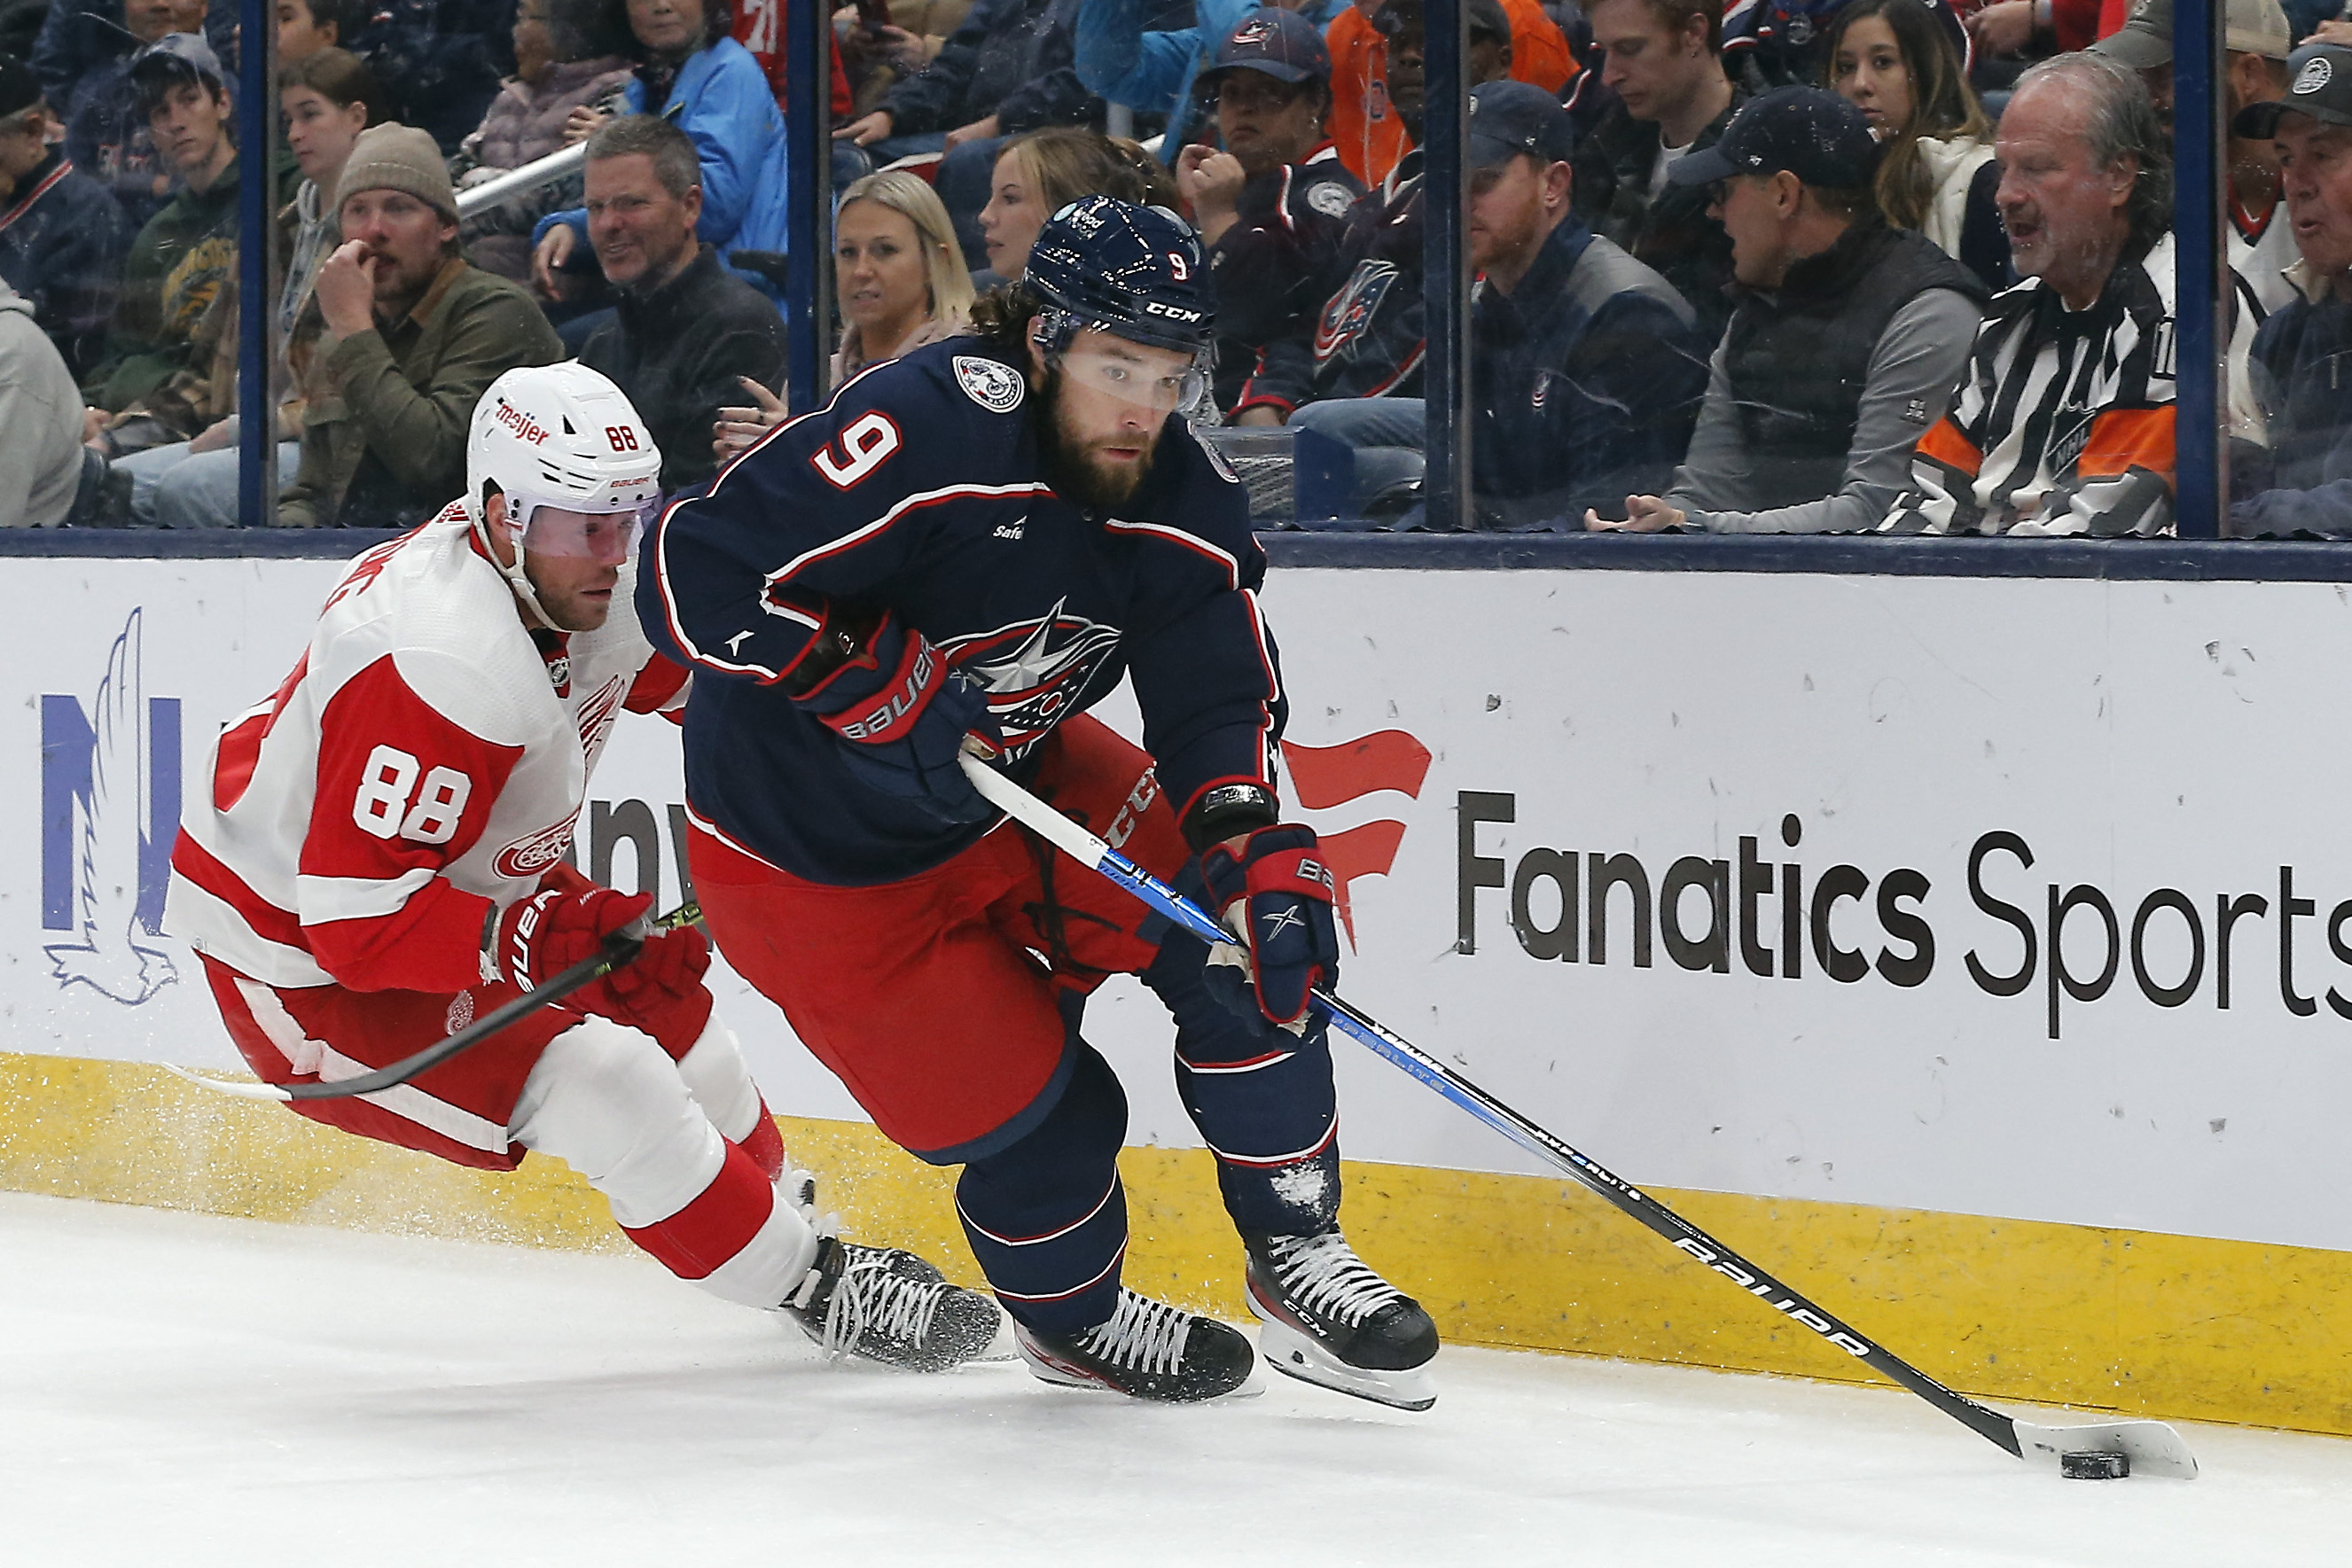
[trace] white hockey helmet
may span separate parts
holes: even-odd
[[[508,371],[490,385],[476,406],[468,436],[467,507],[476,535],[496,560],[488,527],[486,497],[492,487],[501,496],[519,546],[505,571],[519,599],[534,618],[551,628],[525,570],[524,549],[549,554],[579,552],[582,517],[626,515],[625,547],[633,553],[636,536],[658,507],[661,455],[643,419],[615,382],[574,360]]]

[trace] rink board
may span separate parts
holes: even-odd
[[[2352,860],[2332,831],[2338,718],[2352,695],[2352,611],[2335,585],[1636,573],[1281,571],[1265,596],[1293,693],[1293,792],[1349,878],[1349,997],[1538,1120],[1970,1389],[2346,1431],[2352,1347],[2321,1311],[2352,1271],[2335,1124],[2352,1083]],[[6,1186],[248,1211],[554,1239],[597,1235],[601,1205],[564,1181],[486,1182],[319,1140],[285,1116],[246,1133],[232,1108],[188,1106],[143,1071],[62,1061],[235,1065],[184,946],[150,934],[174,803],[195,779],[205,736],[281,681],[338,567],[327,561],[1,560],[0,587],[21,610],[27,698],[0,732],[0,798],[17,802],[26,850],[0,878],[0,1049],[13,1052],[0,1159]],[[1706,1279],[1657,1266],[1659,1246],[1382,1065],[1339,1047],[1353,1225],[1376,1258],[1426,1292],[1457,1338],[1836,1375],[1849,1370]],[[1202,1157],[1166,1081],[1164,1021],[1139,991],[1111,987],[1088,1030],[1119,1065],[1134,1102],[1139,1280],[1232,1277]],[[632,722],[616,732],[579,834],[587,870],[679,896],[676,743],[664,726]],[[835,1182],[884,1195],[939,1183],[886,1160],[771,1008],[722,974],[722,1005],[803,1147],[828,1149]],[[951,1242],[943,1205],[843,1199],[866,1225]],[[173,1105],[161,1145],[115,1107]]]

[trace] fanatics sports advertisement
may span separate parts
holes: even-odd
[[[1317,828],[1341,887],[1344,993],[1360,1008],[1636,1182],[2352,1249],[2352,1220],[2336,1201],[2338,1107],[2352,1101],[2352,856],[2335,830],[2341,715],[2352,708],[2352,606],[2335,585],[1580,572],[1276,570],[1265,595],[1292,701],[1283,789],[1289,812]],[[32,696],[0,736],[6,798],[42,804],[0,889],[0,1049],[238,1068],[192,953],[158,931],[173,826],[214,730],[278,687],[344,562],[11,559],[0,564],[24,615]],[[631,715],[614,730],[572,846],[583,871],[678,903],[684,814],[675,730]],[[1532,1174],[1539,1167],[1404,1076],[1338,1039],[1345,1153],[1356,1159]],[[1132,1143],[1193,1143],[1169,1078],[1169,1026],[1154,998],[1123,978],[1096,998],[1088,1030],[1129,1088]],[[777,1112],[849,1119],[856,1109],[761,998],[714,970],[719,999]],[[1117,701],[1102,716],[1132,735],[1132,707]]]

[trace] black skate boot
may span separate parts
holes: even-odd
[[[1263,1323],[1259,1349],[1269,1364],[1293,1377],[1399,1408],[1420,1411],[1433,1406],[1437,1393],[1428,1367],[1440,1343],[1434,1325],[1423,1308],[1369,1269],[1336,1228],[1309,1237],[1244,1232],[1249,1306]]]
[[[940,1283],[944,1273],[928,1260],[905,1249],[879,1248],[845,1241],[838,1243],[847,1255],[844,1267],[856,1268],[867,1263],[878,1263],[890,1273],[923,1283]],[[815,1177],[808,1170],[787,1170],[775,1183],[780,1197],[793,1206],[821,1239],[837,1239],[838,1215],[819,1213]]]
[[[1257,1389],[1247,1385],[1252,1367],[1251,1347],[1245,1337],[1226,1324],[1121,1289],[1112,1318],[1106,1323],[1068,1335],[1040,1333],[1016,1322],[1013,1334],[1021,1354],[1035,1375],[1047,1382],[1072,1387],[1109,1389],[1137,1398],[1170,1402],[1196,1402]]]
[[[940,1281],[935,1269],[929,1281],[909,1276],[894,1260],[900,1260],[930,1268],[909,1253],[845,1244],[827,1235],[819,1239],[816,1260],[794,1296],[782,1307],[830,1356],[860,1358],[918,1372],[943,1372],[983,1354],[1000,1329],[1001,1312],[989,1297]]]

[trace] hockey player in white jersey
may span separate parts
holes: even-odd
[[[402,1060],[594,953],[605,935],[641,920],[651,900],[596,886],[563,862],[593,766],[620,711],[676,713],[685,700],[687,672],[653,653],[629,608],[635,542],[656,502],[660,457],[642,419],[610,380],[570,362],[509,371],[488,390],[472,416],[467,494],[418,530],[362,555],[328,600],[310,644],[277,692],[229,723],[217,738],[174,849],[166,928],[195,948],[236,1048],[263,1080],[286,1084],[350,1077]],[[712,1016],[706,938],[688,929],[649,936],[635,963],[399,1087],[362,1096],[292,1103],[300,1113],[365,1136],[490,1169],[512,1169],[529,1148],[565,1160],[607,1197],[623,1230],[675,1273],[737,1303],[787,1312],[828,1349],[922,1370],[945,1370],[980,1353],[998,1330],[998,1308],[909,1253],[846,1244],[812,1227],[803,1173],[788,1173],[781,1139],[728,1028]]]

